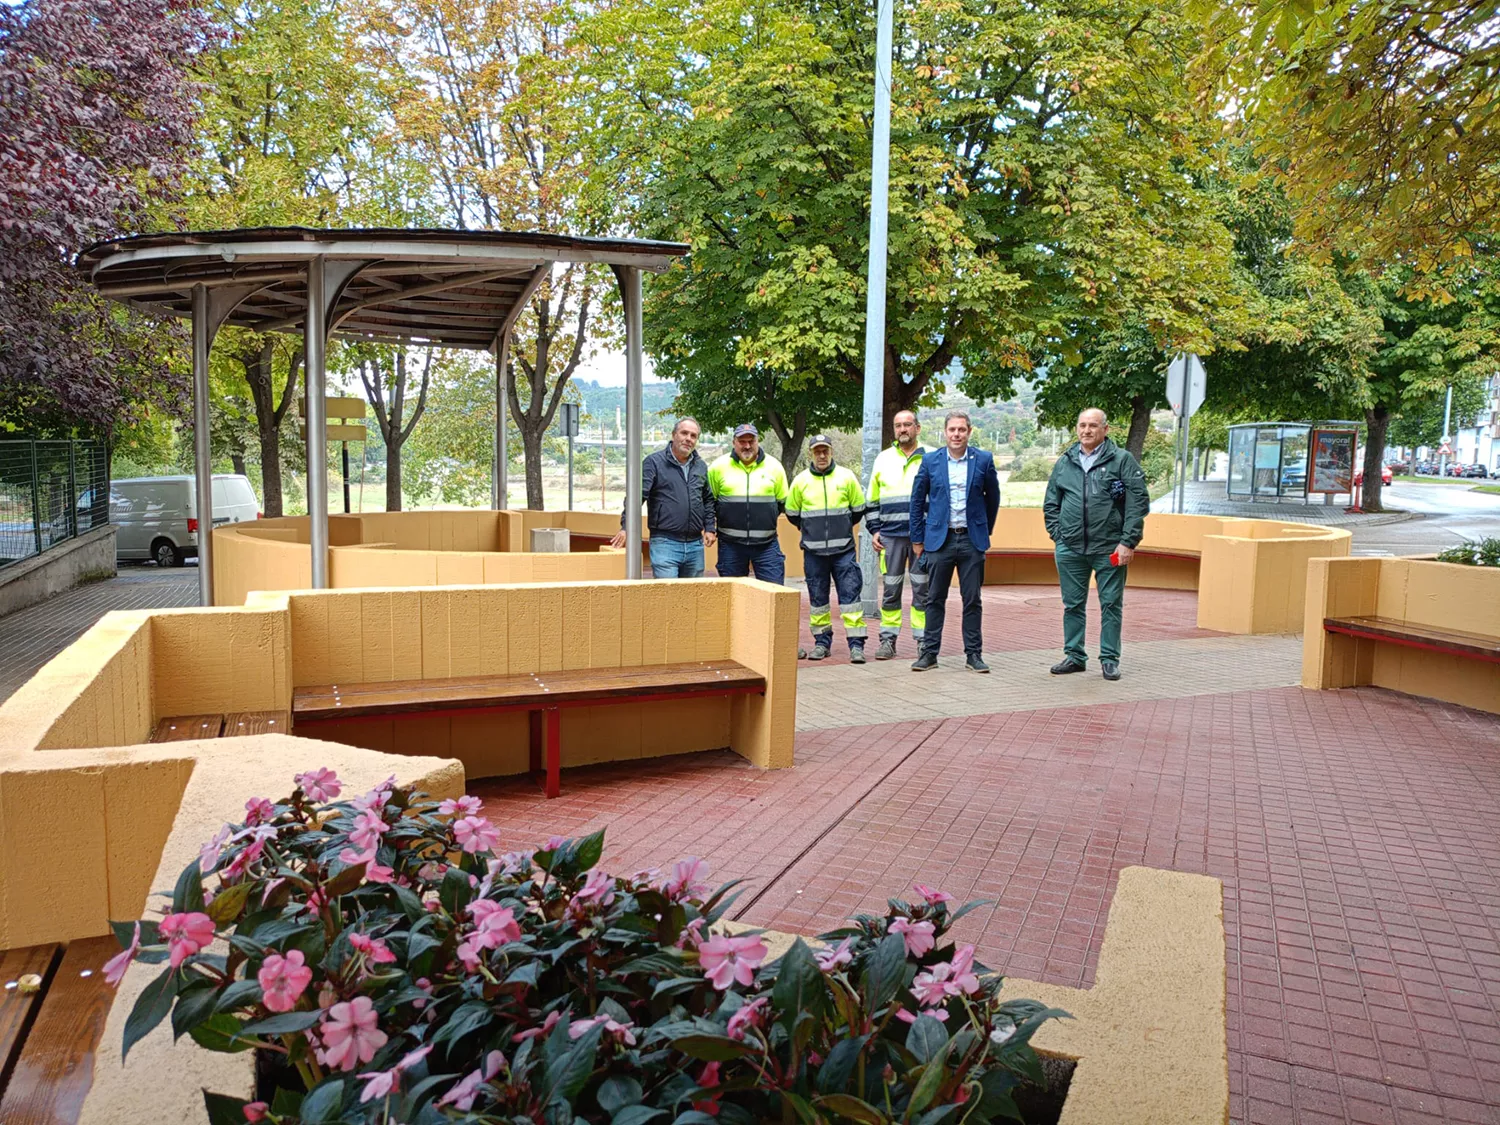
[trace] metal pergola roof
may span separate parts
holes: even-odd
[[[492,506],[506,506],[508,398],[504,382],[511,329],[553,266],[564,262],[608,264],[617,278],[625,313],[627,433],[626,517],[628,577],[640,578],[642,373],[641,271],[661,271],[690,249],[685,244],[621,238],[589,238],[534,232],[500,232],[436,229],[262,227],[220,231],[145,234],[100,242],[80,253],[76,265],[104,295],[157,314],[190,318],[193,331],[194,431],[198,513],[207,530],[212,503],[209,471],[208,360],[213,338],[225,323],[263,332],[296,330],[304,334],[307,387],[308,491],[313,587],[328,585],[327,475],[325,429],[326,343],[329,337],[494,351],[497,377],[497,426],[492,485]],[[212,604],[212,533],[199,536],[200,591],[203,604]]]

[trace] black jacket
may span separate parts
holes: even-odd
[[[644,459],[642,495],[647,507],[647,526],[650,535],[686,540],[697,538],[703,531],[716,531],[715,503],[708,481],[707,465],[695,450],[689,459],[686,478],[680,463],[676,459],[669,444]],[[621,526],[625,526],[625,516],[622,511]]]

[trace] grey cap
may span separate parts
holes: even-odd
[[[831,448],[832,442],[826,434],[820,433],[814,435],[809,439],[808,446],[810,450],[819,446],[826,446]]]
[[[736,438],[747,435],[753,436],[759,438],[759,433],[757,427],[750,423],[745,423],[736,427],[733,433],[733,437]]]

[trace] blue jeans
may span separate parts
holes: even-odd
[[[748,548],[721,535],[718,540],[718,555],[717,572],[720,577],[746,577],[753,568],[755,579],[778,585],[784,585],[785,571],[785,558],[775,538],[760,547]]]
[[[683,540],[662,536],[652,536],[648,542],[649,555],[654,578],[664,579],[701,577],[704,572],[704,546],[701,538],[690,540]]]

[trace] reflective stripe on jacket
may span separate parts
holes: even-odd
[[[801,530],[801,546],[804,551],[819,555],[838,555],[853,548],[855,527],[864,513],[865,501],[863,490],[857,477],[852,471],[836,464],[830,464],[829,469],[821,473],[811,467],[800,472],[792,483],[786,504],[787,518]]]
[[[776,538],[778,518],[788,494],[787,482],[783,466],[762,449],[755,462],[747,466],[731,453],[721,456],[710,466],[708,478],[715,502],[719,536],[752,548],[764,545]]]
[[[912,485],[923,458],[929,450],[919,444],[910,456],[902,454],[898,446],[894,445],[878,453],[874,463],[867,498],[867,529],[873,534],[902,538],[910,538],[909,504]]]

